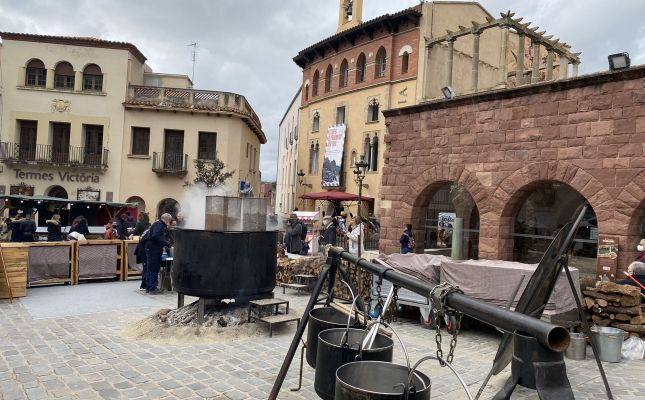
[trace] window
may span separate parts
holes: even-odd
[[[368,164],[367,170],[371,170],[369,163],[370,163],[371,157],[371,152],[370,154],[371,149],[370,145],[371,141],[370,140],[369,135],[364,138],[363,147],[363,158]]]
[[[333,70],[332,66],[330,65],[329,65],[326,70],[325,75],[325,93],[327,93],[331,91],[332,76]]]
[[[75,77],[73,68],[71,64],[67,62],[60,62],[56,67],[55,72],[54,87],[62,89],[73,89],[74,85]]]
[[[384,76],[385,75],[386,65],[386,52],[385,50],[382,46],[378,51],[376,57],[376,63],[375,78],[379,78]]]
[[[361,53],[358,58],[357,60],[356,69],[356,81],[357,83],[362,82],[365,80],[366,74],[366,59],[365,54]]]
[[[370,154],[369,167],[371,171],[377,171],[378,163],[378,151],[379,145],[378,140],[378,136],[374,136],[371,141],[370,150]]]
[[[345,124],[345,107],[343,106],[339,107],[337,107],[336,118],[336,124],[338,125]]]
[[[197,157],[201,160],[214,160],[217,156],[216,151],[217,137],[217,133],[213,132],[199,132],[199,142],[197,150]]]
[[[319,146],[318,142],[314,143],[313,141],[310,146],[309,155],[309,174],[317,174],[318,172],[319,154]]]
[[[319,131],[320,121],[320,116],[318,111],[316,111],[313,116],[312,127],[312,132],[317,132]]]
[[[46,70],[44,64],[41,60],[35,59],[27,63],[26,80],[25,85],[28,86],[41,87],[45,87],[46,83]]]
[[[319,71],[315,71],[313,78],[312,87],[312,97],[314,97],[318,95],[319,85],[320,76]]]
[[[146,156],[149,155],[149,148],[150,128],[144,127],[132,127],[132,142],[131,155],[142,155]]]
[[[53,162],[60,163],[66,163],[70,161],[70,140],[71,124],[67,123],[58,123],[54,122],[51,126],[52,138],[51,156]],[[73,151],[72,157],[72,161],[77,162],[81,162],[80,155],[77,151]]]
[[[379,104],[378,100],[375,98],[368,103],[368,112],[367,121],[370,122],[375,122],[379,120]]]
[[[91,165],[100,165],[102,160],[103,150],[103,126],[99,125],[84,125],[85,129],[85,155],[84,164]]]
[[[304,90],[304,101],[307,102],[308,100],[309,89],[309,85],[305,85]]]
[[[95,64],[90,64],[84,69],[83,74],[83,90],[90,91],[102,91],[103,89],[102,80],[103,82],[103,75],[101,69]]]
[[[348,64],[346,59],[344,59],[341,64],[340,71],[339,88],[342,88],[347,86],[348,84],[349,72]]]
[[[19,160],[27,160],[31,161],[35,160],[36,155],[37,131],[37,121],[19,120],[20,138],[18,149]]]
[[[409,57],[409,53],[406,51],[405,51],[402,56],[402,64],[401,69],[402,73],[407,73],[408,71]]]

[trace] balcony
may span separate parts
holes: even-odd
[[[124,107],[129,108],[146,108],[158,110],[164,110],[220,114],[240,117],[259,138],[262,143],[266,143],[266,138],[262,130],[260,120],[244,96],[228,92],[212,91],[163,87],[130,85]]]
[[[10,142],[0,142],[0,160],[8,164],[27,164],[40,165],[63,166],[91,169],[106,169],[108,166],[108,149],[96,152],[89,148],[72,146],[64,147],[40,144],[28,146]]]
[[[153,163],[152,170],[159,175],[174,175],[183,176],[187,174],[188,154],[167,152],[153,152]]]

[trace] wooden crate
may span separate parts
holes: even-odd
[[[29,262],[28,279],[28,286],[48,285],[55,284],[63,284],[67,283],[72,284],[74,283],[74,271],[75,249],[75,241],[48,242],[42,241],[34,242],[29,243],[30,252],[35,247],[64,247],[68,249],[69,274],[64,277],[44,279],[34,281],[31,276],[32,260],[28,255]]]
[[[106,279],[109,277],[82,277],[83,263],[84,261],[81,249],[93,246],[116,246],[116,251],[117,255],[114,260],[115,262],[115,279],[120,281],[124,279],[124,267],[123,262],[125,257],[123,255],[123,240],[89,240],[85,241],[77,241],[75,245],[74,271],[73,274],[75,284],[78,284],[79,280]]]
[[[131,268],[131,263],[133,266],[136,261],[132,259],[132,255],[130,253],[135,249],[139,241],[137,237],[136,239],[123,241],[123,251],[124,259],[123,264],[124,280],[128,281],[127,280],[131,278],[141,277],[142,272],[137,269]]]
[[[1,243],[2,253],[13,297],[25,297],[27,294],[27,280],[28,258],[28,252],[29,246],[21,243]],[[9,293],[4,276],[3,266],[0,263],[0,298],[4,299],[9,298]]]

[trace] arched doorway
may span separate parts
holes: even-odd
[[[432,253],[451,255],[458,259],[477,259],[479,244],[479,225],[480,221],[478,208],[473,198],[465,187],[453,182],[440,185],[429,200],[425,222],[425,248],[430,249]]]
[[[568,184],[550,181],[544,181],[530,185],[521,191],[516,203],[511,237],[513,241],[513,260],[528,263],[538,263],[555,235],[564,225],[572,219],[577,208],[588,200]],[[576,234],[568,265],[578,268],[581,274],[595,275],[598,231],[598,223],[594,209],[589,207]]]
[[[68,194],[66,190],[63,187],[59,186],[53,186],[48,190],[47,195],[47,196],[51,197],[67,199],[68,198]]]
[[[171,198],[168,198],[161,200],[158,206],[157,211],[157,218],[161,216],[162,214],[167,213],[171,214],[175,219],[177,216],[177,214],[180,208],[179,203],[175,200]]]

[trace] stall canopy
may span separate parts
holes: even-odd
[[[294,211],[294,212],[297,216],[299,220],[310,221],[315,221],[319,220],[319,212],[317,211]]]
[[[313,193],[305,194],[301,196],[302,199],[321,200],[325,200],[334,202],[339,201],[358,201],[358,195],[345,192],[327,191],[325,192]],[[362,201],[372,202],[375,200],[373,198],[365,196],[361,196]]]

